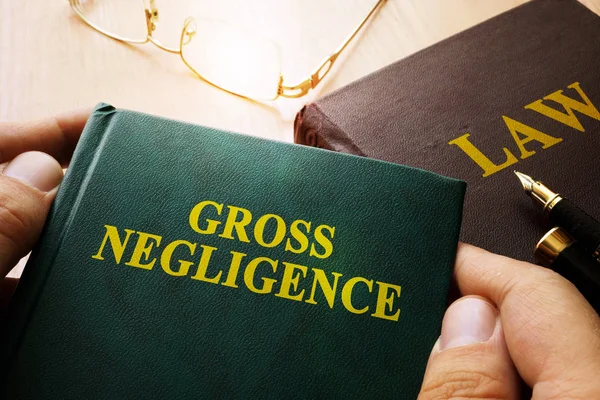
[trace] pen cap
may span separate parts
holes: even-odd
[[[559,227],[555,227],[545,234],[536,245],[534,252],[534,256],[543,266],[550,267],[561,253],[575,241],[572,237]]]

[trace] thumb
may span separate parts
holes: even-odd
[[[56,192],[56,188],[62,179],[63,173],[60,164],[53,158],[45,153],[37,152],[27,152],[17,156],[6,166],[0,178],[0,278],[3,278],[18,261],[29,252],[37,240],[43,227],[52,201]]]
[[[457,398],[480,399],[513,399],[519,396],[519,381],[507,349],[497,309],[486,300],[480,297],[468,296],[455,301],[447,310],[442,325],[442,334],[432,350],[426,371],[419,399],[453,399]]]

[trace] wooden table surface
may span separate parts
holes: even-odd
[[[318,95],[324,95],[384,66],[524,2],[520,0],[388,0],[367,26],[315,93],[296,100],[281,99],[270,105],[261,105],[227,94],[197,79],[185,66],[177,55],[163,52],[151,44],[128,45],[109,39],[90,28],[75,16],[66,0],[0,0],[0,120],[35,118],[87,106],[103,101],[117,106],[224,129],[292,142],[292,122],[295,112]],[[206,0],[157,0],[160,17],[160,29],[178,34],[187,15],[198,15],[225,20],[252,28],[274,39],[282,49],[284,78],[290,81],[301,81],[331,52],[337,47],[371,7],[375,0],[228,0],[224,1]],[[600,14],[600,0],[582,0],[590,8]]]
[[[91,29],[76,16],[66,0],[0,0],[0,121],[35,118],[93,105],[101,100],[113,105],[223,129],[291,142],[293,118],[302,105],[339,88],[367,74],[522,3],[527,0],[388,0],[347,49],[332,71],[317,89],[305,97],[293,100],[281,99],[266,105],[253,102],[225,93],[199,80],[187,69],[178,56],[161,51],[152,44],[127,45],[108,38]],[[193,0],[156,0],[160,15],[160,28],[164,34],[179,34],[186,15],[201,16],[225,20],[248,27],[274,39],[282,49],[284,78],[289,81],[301,81],[342,42],[375,2],[375,0]],[[600,15],[600,0],[581,0],[588,7]],[[115,2],[132,0],[104,0]]]

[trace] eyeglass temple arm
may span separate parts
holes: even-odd
[[[314,89],[330,71],[334,63],[342,52],[376,11],[386,0],[378,0],[376,3],[365,17],[355,29],[346,39],[333,54],[326,58],[313,72],[310,77],[299,84],[292,86],[287,86],[282,83],[280,84],[279,93],[280,97],[294,98],[301,97],[307,94],[309,90]]]

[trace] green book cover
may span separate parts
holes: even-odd
[[[421,170],[365,158],[220,131],[101,105],[93,112],[60,188],[41,239],[33,253],[12,304],[3,351],[2,394],[9,398],[37,399],[206,398],[415,398],[418,392],[429,352],[439,332],[456,251],[465,183]]]

